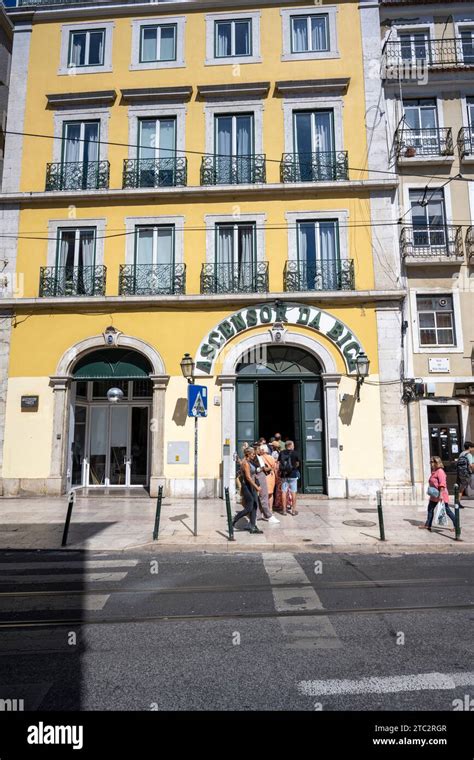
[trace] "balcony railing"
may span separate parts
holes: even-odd
[[[287,261],[284,268],[284,288],[286,292],[325,291],[332,290],[336,291],[345,290],[354,290],[355,286],[354,269],[354,263],[352,259],[330,260],[311,263],[295,261]]]
[[[254,264],[243,265],[221,264],[203,264],[201,272],[201,294],[248,293],[264,293],[268,292],[268,262],[259,262]]]
[[[395,150],[398,159],[405,158],[410,158],[422,156],[428,158],[433,157],[452,156],[454,153],[454,148],[451,128],[438,128],[416,129],[403,128],[396,131],[394,141]]]
[[[201,171],[201,185],[207,186],[211,185],[250,184],[260,184],[266,182],[266,159],[264,154],[258,155],[234,156],[211,156],[207,155],[202,158]]]
[[[314,182],[348,180],[348,155],[347,151],[332,152],[300,153],[289,153],[283,154],[282,160],[280,168],[281,181],[285,183]]]
[[[432,258],[456,261],[463,258],[462,228],[457,226],[443,225],[431,226],[406,226],[402,229],[400,241],[402,256],[404,258],[424,260]]]
[[[123,174],[123,188],[150,188],[169,187],[186,186],[187,182],[187,158],[183,157],[175,157],[171,158],[147,159],[128,159],[124,160]]]
[[[110,166],[108,161],[95,161],[93,162],[73,162],[51,163],[47,163],[46,180],[45,187],[46,191],[67,191],[84,190],[107,189],[109,185]]]
[[[474,264],[474,227],[470,226],[467,230],[466,237],[466,246],[468,259],[470,264]]]
[[[156,264],[154,265],[121,265],[119,276],[119,295],[163,295],[184,294],[186,269],[185,264]]]
[[[385,61],[387,67],[395,67],[402,71],[406,66],[407,72],[417,66],[440,69],[467,68],[474,67],[474,47],[468,41],[464,41],[460,36],[455,38],[446,39],[404,42],[400,40],[388,42],[385,49]]]
[[[105,294],[106,274],[106,266],[85,266],[83,267],[41,267],[40,272],[40,286],[39,291],[40,297],[98,296]]]
[[[463,159],[467,157],[474,157],[474,127],[464,127],[459,130],[457,142],[460,158]]]

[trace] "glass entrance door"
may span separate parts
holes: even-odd
[[[120,404],[114,405],[93,404],[89,406],[75,406],[75,428],[72,449],[73,483],[86,487],[131,486],[146,486],[148,482],[149,405]]]

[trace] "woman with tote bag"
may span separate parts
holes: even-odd
[[[443,505],[447,516],[451,519],[454,527],[455,525],[455,516],[449,506],[449,493],[447,487],[447,481],[443,463],[439,457],[433,456],[430,461],[431,471],[427,492],[429,499],[427,517],[425,524],[417,527],[424,529],[432,530],[433,519],[435,515],[435,511],[438,505]]]

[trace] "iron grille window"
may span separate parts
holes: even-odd
[[[455,346],[455,333],[453,303],[452,296],[439,296],[433,297],[421,295],[417,297],[417,307],[419,330],[420,346]]]

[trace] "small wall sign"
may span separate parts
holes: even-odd
[[[21,409],[28,411],[38,411],[39,403],[39,396],[35,395],[36,396],[21,396]]]
[[[449,358],[443,357],[438,357],[434,358],[429,358],[429,373],[450,373],[450,362]]]

